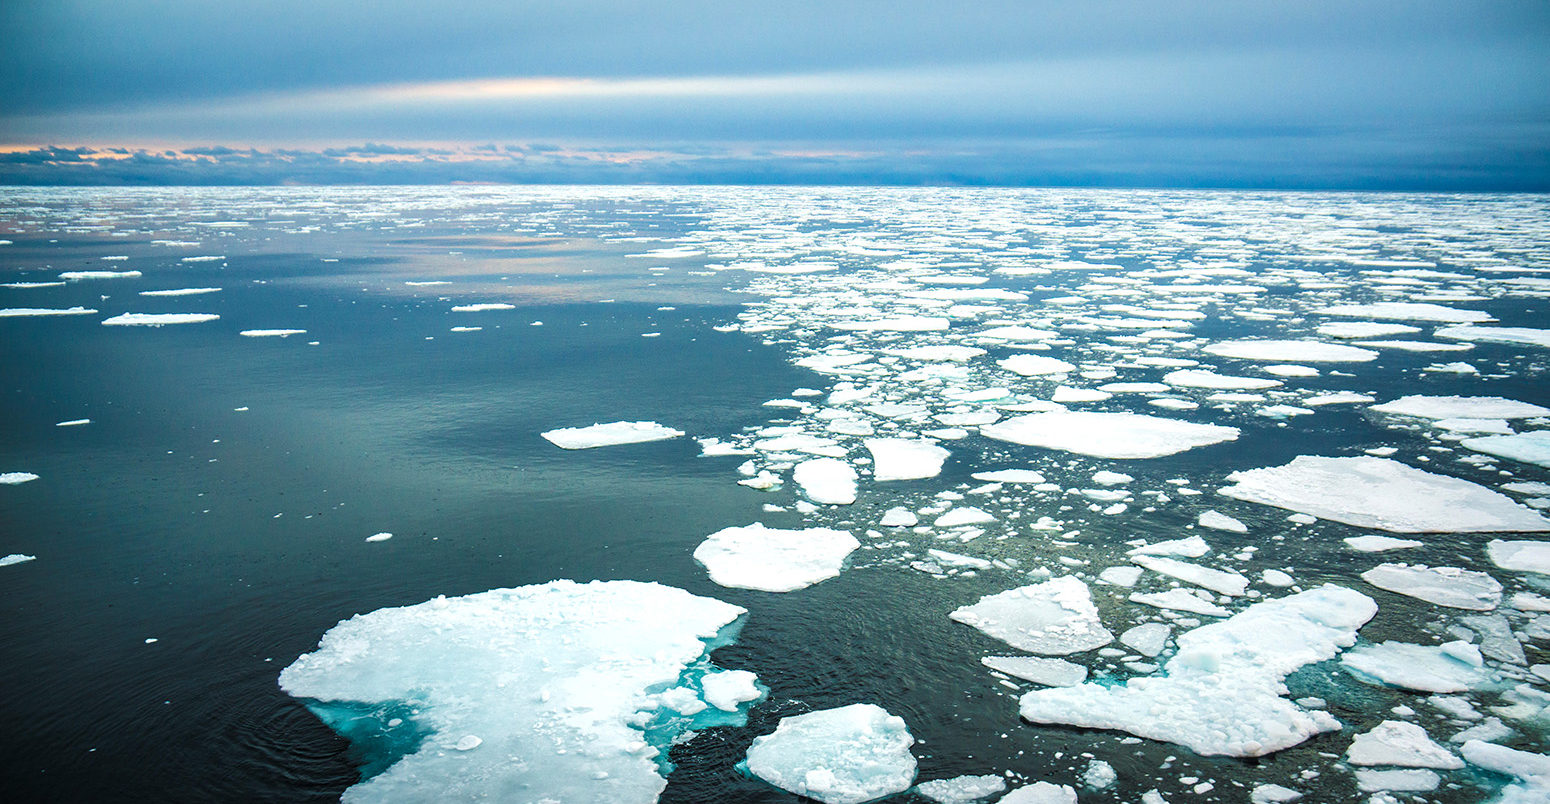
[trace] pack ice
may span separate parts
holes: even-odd
[[[1168,456],[1194,448],[1237,439],[1239,432],[1237,428],[1197,423],[1130,413],[1055,411],[1020,416],[980,428],[983,435],[1000,440],[1103,458],[1136,459]]]
[[[667,784],[658,767],[659,753],[689,721],[676,717],[708,709],[690,670],[712,678],[718,671],[704,660],[708,650],[744,612],[742,608],[657,584],[626,581],[579,583],[564,580],[374,611],[344,620],[324,634],[317,651],[301,656],[280,674],[279,684],[346,736],[376,737],[397,724],[383,713],[399,712],[425,735],[417,750],[408,751],[378,774],[346,790],[344,802],[485,800],[576,802],[654,802]],[[661,723],[677,724],[653,743],[644,728]]]
[[[1177,653],[1166,663],[1164,675],[1132,678],[1120,686],[1095,683],[1029,692],[1021,699],[1020,714],[1029,721],[1119,730],[1144,737],[1183,745],[1202,755],[1261,756],[1296,745],[1317,734],[1341,727],[1326,711],[1304,710],[1285,698],[1284,676],[1307,664],[1327,660],[1355,642],[1357,630],[1378,611],[1369,597],[1337,585],[1326,586],[1254,605],[1224,621],[1199,627],[1177,637]]]
[[[564,428],[543,432],[541,436],[560,448],[573,450],[671,439],[683,436],[684,432],[650,421],[628,422],[623,421],[576,428]]]
[[[1087,586],[1078,578],[1067,576],[1042,583],[1025,586],[982,598],[978,603],[957,609],[950,614],[951,619],[971,626],[1016,648],[1033,653],[1059,656],[1098,648],[1113,641],[1113,635],[1103,627]]]
[[[1450,532],[1550,531],[1550,520],[1500,493],[1458,478],[1429,473],[1390,459],[1365,456],[1340,458],[1300,456],[1284,466],[1234,472],[1226,478],[1236,484],[1224,487],[1218,492],[1229,497],[1269,505],[1361,527],[1376,528],[1398,533]]]
[[[707,568],[712,581],[723,586],[777,592],[788,592],[807,587],[838,575],[847,556],[861,544],[847,531],[817,527],[798,530],[773,529],[756,522],[750,526],[725,528],[712,534],[695,549],[693,557]]]
[[[914,741],[903,720],[872,704],[853,704],[782,719],[773,733],[756,738],[749,747],[743,769],[776,787],[829,804],[862,804],[909,789],[915,777],[917,762],[909,750]]]

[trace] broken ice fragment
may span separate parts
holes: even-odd
[[[1190,422],[1131,413],[1067,412],[1038,413],[1014,418],[980,429],[982,434],[991,438],[1021,444],[1061,450],[1098,457],[1131,459],[1163,457],[1199,447],[1237,439],[1239,432],[1236,428]]]
[[[1539,466],[1550,467],[1550,430],[1537,430],[1516,435],[1504,436],[1494,436],[1466,439],[1461,443],[1468,449]]]
[[[574,450],[654,441],[676,438],[685,434],[681,431],[650,421],[627,422],[623,421],[575,428],[564,428],[543,432],[540,436],[563,449]]]
[[[1550,574],[1550,542],[1534,541],[1515,541],[1493,540],[1486,545],[1488,554],[1494,564],[1503,569]]]
[[[1041,685],[1058,687],[1071,686],[1082,683],[1087,678],[1087,668],[1061,659],[1019,656],[990,656],[980,659],[983,665],[993,670]]]
[[[943,463],[950,454],[948,450],[929,442],[897,438],[874,438],[863,441],[873,459],[873,479],[880,482],[934,477],[940,473]]]
[[[849,505],[855,502],[857,493],[857,474],[850,464],[835,458],[815,458],[798,463],[793,472],[793,479],[802,489],[804,494],[813,502],[823,504]]]
[[[807,587],[839,574],[848,555],[861,544],[847,531],[822,528],[787,530],[768,528],[759,522],[745,527],[729,527],[712,534],[694,550],[693,557],[708,569],[711,580],[723,586],[777,592],[787,592]]]
[[[1361,680],[1425,692],[1444,693],[1460,692],[1485,686],[1492,681],[1492,675],[1483,668],[1483,660],[1478,650],[1468,642],[1457,641],[1438,646],[1428,646],[1386,641],[1379,644],[1354,648],[1341,657],[1341,664],[1354,676]]]
[[[912,785],[918,763],[909,750],[914,741],[903,720],[872,704],[856,704],[783,718],[773,733],[753,739],[742,767],[751,774],[779,788],[829,804],[861,804],[903,791]]]
[[[1369,731],[1356,736],[1346,752],[1350,764],[1369,766],[1373,765],[1418,768],[1459,769],[1465,764],[1445,748],[1432,741],[1422,728],[1410,722],[1388,720],[1382,722]]]
[[[1087,586],[1077,578],[1069,576],[1018,588],[982,598],[978,603],[957,609],[950,614],[951,619],[971,626],[1014,647],[1032,653],[1057,656],[1090,650],[1108,644],[1114,636],[1103,627]]]
[[[1428,567],[1424,565],[1383,564],[1361,574],[1362,579],[1379,588],[1405,595],[1446,607],[1487,611],[1496,608],[1501,598],[1501,584],[1488,574],[1454,567]]]

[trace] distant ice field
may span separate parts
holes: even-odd
[[[8,188],[0,204],[0,378],[0,662],[7,679],[7,792],[20,800],[430,800],[835,801],[1237,801],[1538,800],[1550,786],[1550,317],[1541,275],[1550,271],[1550,198],[1528,196],[874,188],[408,187],[130,190]]]

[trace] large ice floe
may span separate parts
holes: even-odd
[[[1130,413],[1052,411],[1017,417],[981,428],[981,434],[991,438],[1026,445],[1060,450],[1097,457],[1124,459],[1142,459],[1168,456],[1194,448],[1234,440],[1240,435],[1237,428]]]
[[[574,450],[664,440],[683,436],[684,432],[653,422],[646,421],[630,422],[621,421],[574,428],[564,428],[543,432],[541,436],[560,448]]]
[[[918,763],[909,750],[915,742],[903,720],[872,704],[855,704],[783,718],[773,733],[754,739],[741,766],[749,773],[777,787],[828,804],[862,804],[907,790],[913,783]]]
[[[1484,665],[1484,660],[1478,648],[1468,642],[1456,641],[1438,645],[1423,645],[1386,641],[1375,645],[1363,645],[1346,652],[1340,659],[1341,665],[1356,678],[1371,683],[1388,685],[1421,692],[1444,693],[1462,692],[1487,686],[1496,679]]]
[[[951,619],[971,626],[1016,648],[1033,653],[1056,656],[1080,652],[1100,647],[1113,641],[1113,636],[1102,624],[1087,587],[1080,579],[1067,576],[985,597],[975,604],[959,608],[950,614]]]
[[[1446,607],[1473,610],[1494,610],[1500,602],[1502,588],[1499,582],[1486,573],[1452,567],[1428,567],[1423,565],[1383,564],[1360,574],[1362,579],[1376,587]]]
[[[1303,709],[1286,698],[1285,676],[1307,664],[1328,660],[1356,641],[1356,631],[1378,611],[1369,597],[1339,586],[1328,585],[1282,598],[1258,603],[1224,621],[1196,628],[1177,637],[1177,651],[1166,663],[1163,675],[1131,678],[1122,684],[1087,683],[1080,686],[1033,691],[1022,696],[1021,717],[1033,722],[1118,730],[1144,737],[1178,744],[1204,755],[1260,756],[1294,746],[1317,734],[1341,728],[1339,722],[1325,711]]]
[[[1202,351],[1218,356],[1260,361],[1287,362],[1364,362],[1374,360],[1379,353],[1371,350],[1346,345],[1307,340],[1237,340],[1219,342],[1206,346]]]
[[[691,727],[741,724],[745,713],[708,705],[707,693],[726,704],[747,694],[717,695],[708,680],[720,673],[705,657],[745,612],[736,606],[653,583],[556,581],[541,585],[490,591],[357,615],[326,632],[317,651],[301,656],[280,674],[279,685],[346,737],[392,755],[373,757],[372,770],[381,770],[344,792],[344,802],[454,801],[654,802],[665,787],[665,752],[672,739]],[[734,688],[747,689],[747,679],[739,677]]]
[[[1550,520],[1502,494],[1462,479],[1422,471],[1391,459],[1367,456],[1351,457],[1299,456],[1287,465],[1234,472],[1226,477],[1235,484],[1221,488],[1219,493],[1237,499],[1269,505],[1353,525],[1403,533],[1535,531],[1550,531]]]
[[[694,558],[706,567],[712,580],[723,586],[778,592],[787,592],[807,587],[839,574],[848,555],[860,546],[859,542],[847,531],[816,527],[798,530],[775,529],[756,523],[748,526],[725,528],[712,534],[694,550]]]
[[[1438,420],[1462,418],[1473,419],[1514,419],[1550,415],[1550,408],[1523,402],[1496,397],[1435,396],[1413,395],[1399,398],[1387,403],[1371,406],[1369,410],[1381,413]]]
[[[1467,439],[1460,443],[1468,449],[1517,461],[1550,468],[1550,430],[1537,430],[1515,435],[1490,436]]]

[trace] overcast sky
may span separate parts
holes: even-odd
[[[1385,0],[955,2],[806,0],[771,2],[414,1],[8,0],[0,4],[0,139],[0,181],[261,183],[280,181],[795,181],[1550,190],[1550,1]]]

